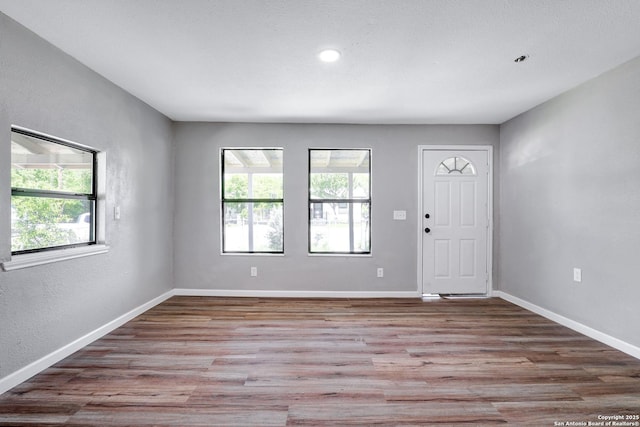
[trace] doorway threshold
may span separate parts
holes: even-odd
[[[438,294],[439,297],[443,299],[486,299],[491,297],[486,294]]]

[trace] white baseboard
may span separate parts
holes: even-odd
[[[0,394],[5,392],[25,381],[68,356],[88,345],[153,307],[159,304],[174,295],[173,289],[160,296],[136,308],[108,323],[49,354],[30,364],[0,379]]]
[[[394,292],[381,291],[375,292],[343,291],[301,291],[261,290],[233,290],[211,289],[177,288],[173,290],[175,296],[202,296],[225,297],[259,297],[282,298],[383,298],[419,298],[422,296],[416,291]]]
[[[619,339],[563,316],[519,298],[502,291],[494,291],[493,295],[524,308],[589,337],[619,350],[640,360],[640,348]]]

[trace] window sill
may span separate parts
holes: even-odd
[[[279,253],[257,252],[249,253],[235,252],[220,252],[221,256],[248,256],[252,257],[256,256],[275,257],[283,257],[286,255],[283,253]]]
[[[372,257],[372,253],[308,253],[307,256],[312,257],[347,257],[364,258],[368,258]]]
[[[3,271],[10,271],[67,260],[105,253],[109,252],[109,246],[102,244],[49,251],[43,252],[19,255],[12,256],[12,260],[1,262]]]

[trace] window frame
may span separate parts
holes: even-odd
[[[91,222],[88,241],[75,243],[20,250],[11,250],[11,257],[33,254],[38,254],[50,252],[97,245],[99,242],[99,223],[98,214],[101,209],[99,207],[99,186],[103,184],[99,182],[98,174],[99,168],[99,160],[100,152],[93,148],[64,139],[17,126],[11,126],[11,134],[16,133],[36,139],[90,153],[92,158],[91,165],[91,170],[92,180],[90,193],[77,193],[66,191],[45,190],[17,187],[11,186],[11,196],[40,198],[51,199],[84,200],[88,201],[90,205]],[[56,258],[48,255],[46,258]]]
[[[450,156],[441,161],[436,167],[435,176],[465,176],[463,177],[476,176],[477,174],[477,170],[475,164],[471,161],[464,157],[455,155],[457,156]],[[452,169],[447,166],[446,162],[452,160],[453,158],[454,164],[454,168]],[[458,161],[467,162],[463,165],[461,169],[458,166]],[[465,172],[469,170],[469,173]],[[442,169],[444,168],[446,172]]]
[[[319,148],[308,148],[308,171],[307,175],[308,183],[308,202],[307,206],[308,218],[307,234],[308,246],[308,255],[313,256],[371,256],[372,252],[372,150],[371,148],[330,148],[323,147]],[[313,151],[368,151],[368,157],[369,161],[368,170],[368,198],[328,198],[324,199],[316,198],[312,198],[311,178],[312,170],[312,164],[311,159]],[[368,204],[369,208],[368,247],[368,251],[357,251],[353,250],[353,224],[349,222],[350,247],[350,251],[312,251],[312,237],[311,235],[313,210],[312,205],[317,203],[330,203],[345,204],[349,205],[350,221],[353,221],[353,206],[359,203],[364,204]]]
[[[280,147],[221,147],[220,151],[220,229],[221,255],[283,255],[285,251],[285,239],[284,220],[285,214],[284,179],[284,148]],[[281,151],[283,160],[282,173],[282,198],[227,198],[225,194],[225,151],[244,151],[242,150],[265,151]],[[253,233],[249,232],[249,250],[245,251],[233,250],[225,250],[226,237],[225,234],[225,226],[226,222],[225,215],[225,203],[245,203],[249,204],[262,203],[280,203],[282,207],[282,223],[281,227],[282,235],[282,249],[278,251],[257,251],[253,246]],[[252,229],[254,223],[250,222],[248,226]]]

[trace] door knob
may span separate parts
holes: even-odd
[[[430,231],[430,227],[429,229],[428,227],[424,229],[425,233],[430,233],[431,229]]]
[[[425,218],[428,218],[426,219],[430,218],[430,214],[426,213],[428,214],[425,214]]]

